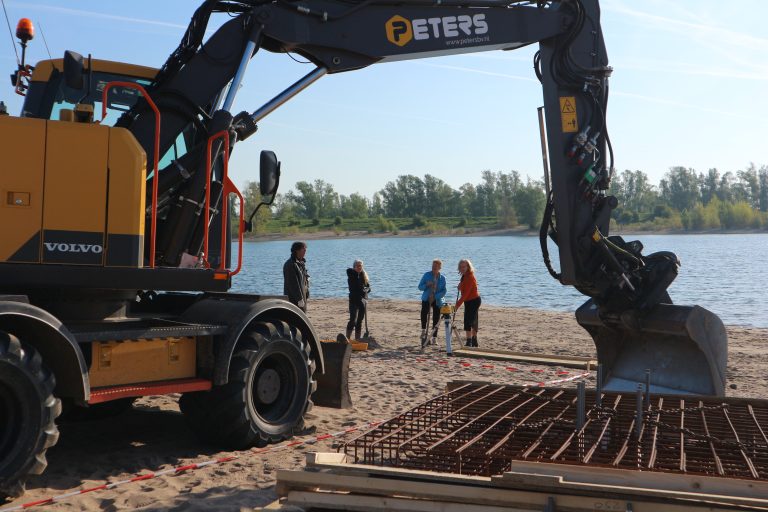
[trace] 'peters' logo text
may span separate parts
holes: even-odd
[[[488,33],[488,25],[485,19],[485,14],[476,14],[471,16],[469,15],[449,16],[409,20],[398,15],[392,17],[386,23],[386,32],[387,38],[390,42],[399,46],[404,46],[412,40],[443,39],[449,39],[461,37],[482,35]]]

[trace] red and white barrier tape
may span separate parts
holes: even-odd
[[[364,424],[351,427],[340,431],[301,440],[297,440],[268,447],[252,449],[227,456],[201,462],[178,466],[163,470],[139,475],[126,479],[103,484],[96,486],[72,491],[52,497],[37,500],[18,505],[0,508],[0,512],[12,512],[24,510],[35,507],[61,502],[77,496],[94,492],[113,489],[117,487],[136,482],[149,480],[170,475],[175,475],[213,465],[225,463],[241,458],[249,453],[262,454],[279,451],[305,445],[313,445],[321,441],[333,438],[340,437],[381,424],[384,421],[372,421]]]
[[[168,469],[135,476],[131,478],[102,484],[97,486],[71,491],[55,496],[21,504],[0,508],[0,512],[14,512],[45,505],[61,502],[80,495],[106,490],[110,490],[123,485],[170,475],[175,475],[213,465],[226,463],[240,458],[248,453],[261,454],[279,451],[300,446],[314,445],[321,441],[332,438],[341,437],[357,431],[380,425],[384,421],[372,421],[364,424],[355,426],[336,432],[261,448],[255,448],[232,455],[195,463],[172,467]],[[548,381],[517,384],[529,387],[544,387],[589,377],[592,372],[586,371],[572,376]],[[448,360],[429,360],[425,358],[418,358],[418,362],[432,361],[441,364],[448,364]],[[516,368],[499,365],[499,368],[504,368],[510,371],[521,371]],[[494,368],[496,365],[480,364],[484,368]],[[558,375],[564,375],[570,373],[565,371],[557,371]],[[464,367],[472,364],[465,361],[460,361]],[[530,370],[539,374],[545,370]]]

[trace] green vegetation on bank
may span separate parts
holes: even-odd
[[[369,234],[378,234],[385,233],[398,234],[402,231],[408,231],[420,234],[466,234],[475,231],[494,229],[498,226],[497,217],[486,217],[469,219],[465,217],[441,217],[428,219],[418,215],[412,218],[386,218],[382,215],[374,217],[346,219],[339,217],[323,219],[281,219],[277,218],[269,219],[262,227],[259,232],[263,234],[291,234],[333,231],[338,234],[353,232],[365,232]]]
[[[491,229],[538,229],[546,200],[543,183],[531,179],[523,180],[517,171],[505,172],[482,171],[478,184],[466,183],[456,190],[435,176],[402,175],[369,198],[357,193],[347,196],[336,193],[332,185],[322,180],[296,182],[295,189],[278,195],[273,206],[261,209],[254,222],[256,234],[292,234],[331,231],[341,234],[349,232],[385,233],[414,232],[420,234],[462,234]],[[757,167],[753,163],[745,169],[721,174],[716,168],[702,174],[685,167],[672,167],[657,185],[653,185],[642,171],[626,170],[613,176],[609,193],[617,197],[620,206],[611,213],[615,225],[621,229],[650,231],[755,230],[768,229],[768,166]],[[257,183],[249,182],[244,191],[247,212],[251,212],[260,199]]]

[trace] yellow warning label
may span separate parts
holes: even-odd
[[[575,97],[571,96],[567,97],[559,97],[560,105],[561,120],[562,130],[565,133],[573,133],[578,131],[578,126]]]

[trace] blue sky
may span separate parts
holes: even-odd
[[[481,170],[516,171],[539,180],[542,174],[536,108],[542,104],[541,89],[532,71],[533,46],[510,52],[492,52],[376,65],[362,70],[325,77],[262,121],[258,133],[236,147],[231,169],[236,184],[257,179],[258,155],[261,149],[274,149],[283,163],[283,192],[299,180],[325,179],[344,195],[357,191],[369,196],[400,174],[433,174],[456,188],[466,182],[478,182]],[[764,26],[768,8],[766,0],[718,1],[714,0],[603,0],[602,24],[613,72],[608,117],[618,170],[643,170],[656,183],[670,167],[680,165],[703,171],[713,167],[723,172],[768,164],[768,38]],[[5,0],[13,27],[19,17],[30,17],[38,28],[28,52],[30,62],[47,57],[41,30],[55,59],[68,49],[100,58],[159,67],[177,44],[198,2],[186,0],[133,0],[129,2],[94,0]],[[253,110],[312,69],[285,56],[260,52],[251,63],[234,110]],[[0,64],[10,73],[16,63],[8,34],[0,36]],[[19,113],[21,102],[7,83],[0,95],[13,113]]]

